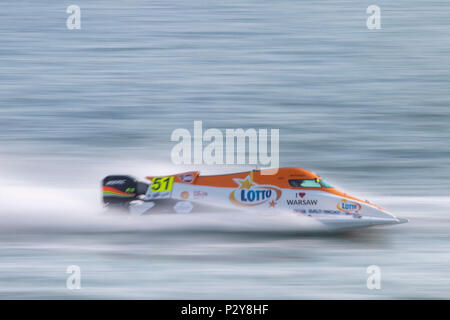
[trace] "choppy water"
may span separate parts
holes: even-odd
[[[368,31],[365,25],[367,4],[356,1],[126,1],[76,0],[82,11],[82,30],[69,31],[65,27],[67,3],[48,1],[12,1],[0,11],[0,298],[420,298],[449,298],[450,233],[449,229],[450,117],[450,44],[448,20],[450,5],[447,1],[376,1],[382,11],[382,30]],[[384,206],[396,215],[410,218],[410,223],[393,227],[368,229],[340,235],[315,233],[313,225],[297,224],[288,219],[251,219],[214,213],[206,216],[156,216],[138,220],[102,216],[99,197],[99,180],[107,173],[162,174],[191,168],[173,168],[170,164],[170,133],[178,127],[192,130],[193,120],[203,120],[204,127],[229,128],[280,128],[280,165],[305,167],[317,172],[342,189]],[[82,290],[66,290],[66,269],[70,264],[82,267]],[[375,264],[382,269],[382,290],[366,289],[366,267]],[[205,172],[232,171],[240,168],[205,168]]]

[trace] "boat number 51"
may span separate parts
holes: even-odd
[[[152,192],[156,192],[171,191],[172,189],[174,179],[173,175],[172,177],[156,177],[152,179],[151,190]]]

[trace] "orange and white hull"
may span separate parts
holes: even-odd
[[[148,183],[127,180],[132,178],[125,176],[112,176],[104,179],[103,188],[105,203],[125,203],[131,213],[142,214],[153,212],[173,212],[178,214],[212,210],[219,208],[226,211],[253,212],[269,213],[288,212],[293,215],[308,217],[319,221],[325,225],[344,229],[407,222],[403,219],[399,219],[386,210],[373,204],[348,195],[327,184],[322,178],[307,170],[296,168],[282,168],[275,170],[256,170],[231,174],[208,176],[202,176],[197,172],[189,172],[161,177],[147,177]],[[114,188],[116,193],[119,202],[115,199]],[[138,183],[137,187],[133,188],[134,183]]]

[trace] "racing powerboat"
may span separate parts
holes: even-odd
[[[403,223],[407,219],[397,218],[386,210],[376,205],[349,195],[338,190],[326,182],[319,176],[307,170],[298,168],[279,168],[274,171],[273,169],[257,170],[228,174],[202,176],[198,171],[193,171],[165,176],[148,176],[144,182],[133,177],[125,175],[113,175],[105,177],[102,182],[103,202],[106,208],[114,210],[121,209],[131,214],[140,215],[155,213],[174,213],[213,212],[218,209],[235,211],[286,212],[315,219],[326,225],[330,225],[345,228],[362,227]]]

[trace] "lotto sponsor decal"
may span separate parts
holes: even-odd
[[[361,206],[359,203],[345,199],[341,199],[341,200],[337,205],[337,207],[339,210],[348,214],[356,214],[361,210]]]
[[[229,197],[230,202],[238,206],[247,207],[251,207],[266,204],[270,207],[275,207],[277,203],[281,196],[282,190],[274,186],[270,185],[260,185],[253,182],[253,173],[252,173],[244,179],[234,179],[239,186],[238,188],[232,191]]]

